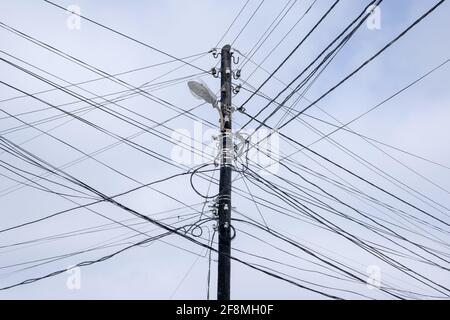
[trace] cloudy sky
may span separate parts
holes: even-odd
[[[232,243],[234,256],[308,288],[301,288],[236,262],[232,263],[232,297],[238,299],[320,299],[326,297],[310,289],[345,298],[395,298],[386,291],[415,298],[444,297],[449,294],[449,225],[450,191],[449,108],[450,94],[448,76],[450,3],[446,2],[344,84],[280,131],[320,154],[395,195],[397,199],[351,175],[293,143],[274,135],[275,153],[282,157],[297,152],[286,163],[302,175],[296,175],[282,166],[268,174],[251,161],[250,168],[291,193],[284,200],[250,176],[243,179],[240,172],[234,172],[233,217],[254,221],[298,243],[297,247],[261,229],[238,221],[232,222],[237,234]],[[212,145],[218,122],[217,112],[191,95],[186,84],[189,79],[201,79],[216,93],[220,81],[205,72],[219,63],[208,50],[230,43],[240,60],[233,68],[241,68],[243,88],[232,100],[239,107],[282,61],[297,46],[335,1],[328,0],[170,1],[56,1],[64,8],[80,9],[82,15],[141,42],[133,41],[40,0],[0,1],[0,81],[0,134],[3,147],[6,140],[108,196],[112,196],[213,161],[205,145]],[[81,208],[20,228],[5,230],[96,199],[94,193],[22,160],[2,149],[0,153],[0,289],[69,268],[83,261],[93,261],[165,231],[107,202]],[[0,299],[25,298],[81,299],[90,298],[157,299],[206,299],[209,251],[174,234],[130,249],[103,262],[28,284],[0,291]],[[367,60],[439,1],[384,0],[379,9],[379,28],[370,28],[364,23],[310,87],[301,90],[285,104],[299,112]],[[179,228],[205,218],[198,240],[209,244],[214,233],[210,206],[192,188],[187,174],[118,197],[119,202],[145,215]],[[275,98],[371,1],[341,0],[260,92]],[[391,259],[409,268],[400,270],[304,214],[292,201],[298,201],[340,229],[374,247]],[[218,172],[193,176],[193,184],[201,194],[216,195]],[[314,143],[321,135],[332,132],[335,127],[353,120],[426,74],[424,79],[329,137]],[[247,114],[254,115],[267,104],[266,98],[255,96],[245,106]],[[216,254],[211,254],[210,293],[215,298],[217,270]],[[115,135],[108,135],[61,111],[70,111]],[[324,263],[325,259],[360,276],[360,282]],[[249,120],[247,116],[235,111],[232,125],[236,130]],[[267,123],[273,127],[284,117],[287,110],[280,110]],[[365,285],[374,273],[383,290]],[[69,93],[58,90],[39,76],[61,86],[69,86]],[[144,85],[149,94],[136,94],[135,88]],[[258,119],[262,120],[276,107],[273,103]],[[189,118],[178,113],[196,107]],[[185,59],[191,65],[174,61],[173,57]],[[188,161],[180,164],[180,151]],[[252,122],[246,129],[255,129],[258,123]],[[130,137],[131,144],[116,138]],[[106,112],[94,106],[104,103]],[[276,101],[281,102],[289,90]]]

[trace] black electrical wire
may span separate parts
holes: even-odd
[[[323,266],[317,263],[304,258],[299,256],[295,254],[290,250],[286,250],[279,247],[256,236],[251,233],[244,232],[243,230],[238,230],[244,233],[253,238],[264,243],[269,246],[289,255],[309,262],[320,267],[336,272],[337,271],[329,267]],[[256,221],[236,210],[235,210],[238,214],[249,220],[254,224],[260,225],[260,228],[265,228],[261,224],[256,222]],[[241,250],[234,248],[234,250],[241,252],[267,260],[269,258],[259,256],[252,253],[245,252]],[[431,296],[423,295],[419,293],[415,292],[409,292],[409,293],[428,297],[435,298],[443,298],[440,296]],[[361,275],[364,278],[365,274],[359,271],[348,266],[345,266],[350,269],[354,272]],[[382,285],[386,289],[396,291],[405,291],[403,290],[394,288],[390,286]],[[358,282],[351,277],[347,279],[337,277],[338,279],[346,281],[353,281]],[[319,271],[311,270],[307,270],[293,266],[291,267],[305,271],[317,272],[322,273]],[[285,264],[275,260],[270,259],[268,260],[276,263]],[[336,277],[328,274],[321,273],[325,276]],[[335,260],[327,258],[332,260],[336,263],[341,264],[341,263]],[[232,219],[238,221],[240,219]],[[291,241],[296,242],[296,241],[291,239]],[[319,254],[318,252],[315,253]]]
[[[261,0],[261,1],[257,7],[253,12],[252,14],[246,22],[239,32],[236,36],[231,43],[231,46],[234,45],[234,44],[246,28],[248,25],[252,20],[261,7],[265,1],[266,0]]]
[[[111,169],[118,173],[123,175],[123,174],[112,168],[108,166]],[[100,131],[105,132],[105,131],[100,128],[99,127]],[[98,162],[99,161],[94,158],[93,159]],[[136,149],[141,151],[142,149],[138,148],[139,149]],[[136,180],[131,178],[132,179],[132,180],[137,182]],[[163,160],[161,159],[157,157],[157,159]],[[156,190],[154,191],[161,192],[157,190]],[[167,196],[169,195],[162,193]],[[37,98],[39,100],[43,100],[38,98]],[[131,177],[125,176],[128,178],[129,178]],[[138,146],[140,147],[142,148],[142,146]],[[165,162],[168,162],[166,161],[162,160]],[[105,165],[104,163],[101,164]],[[174,165],[177,167],[179,166]],[[134,145],[133,146],[134,148]]]
[[[83,199],[96,200],[97,198],[91,196],[81,191],[64,184],[45,178],[41,178],[44,180],[53,184],[58,185],[81,194],[84,194],[84,196],[80,195],[68,194],[54,191],[46,188],[42,185],[32,180],[28,177],[23,174],[27,174],[38,178],[38,175],[26,170],[17,167],[13,165],[2,160],[0,160],[0,166],[6,170],[13,173],[29,182],[30,184],[8,177],[10,179],[17,182],[22,183],[30,187],[35,188],[39,190],[53,193],[63,195],[70,197],[79,198]],[[35,183],[38,187],[34,186]]]
[[[284,181],[288,182],[289,184],[289,185],[293,186],[297,188],[296,184],[291,181],[288,181],[284,178],[282,178],[278,175],[276,175],[276,176]],[[303,188],[298,190],[302,190],[300,191],[304,192],[306,191],[303,191],[305,187],[303,186],[300,187]],[[420,221],[422,223],[426,223],[426,222],[422,220],[417,220]],[[315,192],[307,188],[306,189],[315,193],[317,192]],[[324,178],[321,176],[317,176],[322,179]],[[387,207],[391,212],[392,210],[392,209]],[[317,205],[313,203],[312,203],[310,204]],[[308,171],[302,170],[306,172]],[[344,191],[348,191],[350,190],[346,190]],[[312,174],[315,175],[317,174]],[[374,199],[369,199],[372,200]],[[323,207],[322,209],[324,209]],[[412,217],[411,215],[410,217]],[[441,229],[440,231],[442,231]]]
[[[218,250],[198,240],[180,232],[180,231],[165,224],[150,218],[118,202],[110,197],[104,197],[105,201],[115,205],[122,209],[150,222],[159,227],[167,231],[166,233],[176,234],[183,238],[192,242],[193,243],[205,248],[218,252]],[[272,277],[286,282],[309,291],[317,293],[333,299],[339,299],[339,297],[311,288],[288,279],[271,271],[262,269],[236,257],[230,255],[230,259],[234,260],[252,269],[259,271]],[[88,261],[77,264],[75,267],[80,267],[104,261],[109,259],[126,250],[151,241],[150,239],[146,239],[136,244],[131,245],[114,253],[94,261]],[[0,290],[5,290],[31,283],[44,279],[58,275],[66,271],[66,269],[59,270],[41,277],[30,279],[5,287],[0,288]]]
[[[263,111],[269,107],[271,103],[277,99],[282,94],[294,83],[310,68],[337,42],[341,39],[337,45],[332,51],[328,53],[319,65],[310,74],[310,76],[314,74],[315,71],[331,57],[333,53],[344,45],[355,33],[362,25],[367,18],[371,13],[366,11],[368,7],[375,5],[379,5],[384,0],[374,0],[337,36],[332,40],[324,50],[306,67],[282,90],[275,96],[275,98],[262,108],[258,112],[255,116],[255,118],[259,116]],[[277,107],[263,122],[264,123],[281,107]],[[251,119],[242,127],[244,128],[255,119]],[[240,110],[247,101],[255,95],[253,94],[247,99],[245,103],[241,105]],[[295,89],[285,100],[284,102],[291,96],[295,93]],[[344,36],[347,31],[351,29],[353,25],[355,25],[351,31],[345,36]],[[256,92],[260,91],[261,86],[256,89]],[[300,86],[305,83],[305,80],[300,83],[299,87]],[[268,79],[270,79],[273,75],[271,74]],[[282,105],[285,103],[280,104]]]
[[[207,294],[206,299],[209,300],[210,300],[210,293],[211,275],[211,263],[212,259],[211,255],[212,251],[210,250],[209,249],[208,258],[208,263],[207,282]],[[210,247],[212,247],[214,242],[214,238],[217,231],[215,228],[211,237]]]
[[[182,59],[178,58],[173,55],[168,53],[153,46],[143,42],[123,33],[105,25],[94,20],[84,15],[81,15],[55,3],[48,0],[42,0],[49,4],[74,15],[76,15],[82,19],[90,22],[98,26],[107,30],[123,37],[153,50],[192,67],[201,71],[208,72]]]
[[[243,68],[247,62],[251,62],[255,64],[256,68],[252,71],[248,77],[244,82],[244,84],[248,83],[248,81],[253,75],[262,65],[284,41],[295,28],[304,18],[311,10],[315,4],[316,4],[317,0],[314,0],[307,9],[284,35],[275,45],[265,56],[259,63],[254,63],[251,58],[252,57],[248,57],[245,63],[242,67]],[[275,75],[272,78],[277,79]],[[270,74],[269,70],[266,74]]]
[[[286,135],[281,132],[278,132],[281,136],[305,149],[307,151],[313,154],[326,161],[349,174],[362,181],[368,184],[382,192],[409,206],[414,209],[445,225],[450,227],[449,223],[439,218],[420,208],[408,201],[383,188],[363,177],[348,169],[334,161],[313,150],[305,145],[293,139]],[[263,125],[268,128],[272,130],[274,129],[265,124]],[[242,113],[246,115],[250,118],[252,117],[245,112]],[[256,119],[260,124],[260,121]]]
[[[157,103],[163,106],[176,112],[184,112],[186,111],[171,103],[166,100],[159,98],[155,96],[150,93],[144,91],[140,88],[134,86],[121,79],[117,78],[112,75],[81,60],[54,47],[18,30],[4,23],[0,22],[0,27],[1,27],[33,43],[57,55],[82,67],[89,70],[94,73],[104,77],[107,79],[127,88],[128,89],[133,89],[138,93],[145,98]],[[188,111],[186,116],[187,116],[193,120],[196,120],[196,116],[191,114]],[[67,93],[70,90],[62,88],[61,85],[58,89]],[[80,87],[80,89],[85,91],[87,90]],[[204,120],[208,123],[210,121]],[[214,126],[211,122],[210,124]]]
[[[15,273],[19,271],[29,270],[44,265],[72,257],[78,255],[103,249],[108,248],[112,246],[117,246],[117,242],[128,240],[141,235],[139,234],[134,234],[123,239],[112,241],[111,240],[117,239],[122,237],[123,235],[116,236],[105,241],[103,241],[98,245],[92,245],[85,249],[79,250],[73,252],[42,258],[29,260],[21,262],[8,265],[0,266],[0,269],[9,269],[22,266],[34,264],[19,270],[14,270]],[[172,226],[181,222],[185,222],[196,217],[190,217],[175,222],[170,224]],[[148,235],[148,233],[155,230],[146,231],[142,234]],[[164,221],[169,219],[159,219],[159,221]],[[143,223],[148,224],[148,221]],[[169,218],[173,219],[174,217]]]
[[[370,201],[374,201],[378,204],[380,204],[390,210],[392,210],[391,206],[387,206],[379,201],[380,200],[377,200],[372,197],[369,198]],[[295,166],[304,167],[300,164],[296,163],[289,159],[287,158],[291,156],[293,155],[290,155],[290,156],[284,157],[279,161],[286,159],[288,159],[288,161],[293,163]],[[341,179],[343,179],[342,178],[338,176],[333,172],[332,172],[328,169],[324,167],[325,169],[334,175],[335,175]],[[428,225],[428,223],[422,220],[421,220],[414,217],[412,218],[416,219],[422,223],[424,223]],[[435,226],[432,227],[436,229],[437,230],[446,232],[443,230]],[[306,153],[305,156],[306,156],[312,160],[317,163],[317,161],[313,159],[309,156]],[[400,212],[403,214],[405,214],[411,217],[409,214],[403,211]],[[356,190],[358,189],[353,189],[356,191],[360,193],[361,192]],[[349,183],[347,181],[343,180],[344,181],[347,183]],[[318,164],[321,166],[322,166],[319,162]],[[303,150],[299,150],[296,152],[301,151]],[[323,175],[322,178],[325,178]],[[256,145],[253,146],[257,147]],[[271,156],[269,155],[268,155],[269,157]],[[336,183],[336,182],[337,181],[333,182]],[[343,187],[342,184],[341,187]],[[363,196],[365,195],[363,194],[362,194]],[[397,211],[399,210],[397,209],[396,209]]]
[[[241,8],[227,29],[216,44],[215,47],[217,48],[222,41],[226,36],[234,24],[240,16],[248,4],[250,0],[247,0],[243,6]]]
[[[276,29],[297,2],[297,0],[288,0],[282,9],[274,19],[255,44],[244,56],[245,60],[239,65],[238,69],[242,70],[250,59],[256,54],[263,44],[267,41],[270,36]]]
[[[354,211],[361,215],[370,221],[374,223],[380,227],[385,229],[398,238],[411,244],[421,249],[439,259],[445,262],[450,263],[450,261],[444,259],[437,255],[430,252],[427,248],[405,238],[396,232],[384,225],[377,222],[372,218],[365,214],[361,211],[346,203],[339,199],[335,196],[326,191],[325,189],[310,181],[281,162],[280,164],[292,173],[300,177],[304,181],[312,185],[324,193],[336,200],[341,204]],[[450,269],[441,267],[442,268],[450,272]],[[405,249],[407,248],[401,246]],[[399,245],[398,243],[395,244]]]
[[[215,198],[219,195],[217,194],[215,194],[211,196],[209,195],[205,195],[199,192],[195,186],[193,182],[193,178],[199,170],[212,165],[216,166],[216,165],[212,163],[208,163],[198,167],[193,170],[190,176],[190,182],[191,186],[195,193],[199,194],[198,195],[206,200]],[[213,169],[215,170],[210,170],[213,172],[214,172],[220,169]]]
[[[71,211],[82,208],[94,205],[106,201],[103,199],[97,200],[92,202],[67,209],[54,213],[50,215],[17,225],[6,228],[0,230],[0,234],[6,232],[26,226],[40,222]],[[185,175],[191,174],[190,170],[189,172],[184,172],[172,175],[168,177],[150,182],[141,186],[136,187],[128,190],[109,197],[109,198],[113,199],[134,192],[143,188],[149,186],[167,181],[174,178]]]
[[[122,72],[113,74],[112,76],[116,77],[132,73],[139,71],[146,70],[150,68],[156,67],[169,64],[178,60],[170,60],[154,64],[143,67],[136,68]],[[77,86],[81,85],[100,81],[108,78],[103,76],[99,77],[93,79],[87,80],[70,85],[64,88],[69,88],[73,86]],[[4,99],[0,100],[0,103],[8,102],[10,101],[27,97],[26,95],[22,95]],[[200,53],[181,58],[184,59],[188,59],[197,57],[201,56],[202,58],[207,52]],[[33,93],[34,95],[38,95],[59,90],[57,89],[49,89]],[[8,54],[1,50],[0,50],[1,53]],[[0,118],[1,121],[4,118]]]
[[[431,241],[438,243],[447,247],[449,246],[449,244],[438,238],[433,236],[434,239],[428,236],[427,237],[428,233],[422,228],[416,225],[415,226],[422,230],[426,234],[418,233],[404,227],[383,219],[377,216],[371,214],[367,212],[363,212],[367,215],[379,220],[383,223],[387,223],[401,229],[415,234],[416,235],[423,237]],[[322,195],[302,185],[300,185],[279,175],[276,177],[285,182],[290,186],[292,186],[301,191],[307,194],[309,193],[304,190],[307,190],[327,199],[335,201],[333,198]],[[328,211],[328,209],[320,205],[321,201],[317,204],[314,202],[306,200],[306,202],[324,210]],[[371,207],[377,210],[377,208],[371,205]],[[301,196],[296,193],[297,198]],[[258,165],[258,167],[264,168]],[[337,211],[336,214],[340,214]],[[380,231],[384,231],[381,228]],[[332,212],[334,211],[329,211]]]
[[[289,59],[297,50],[309,37],[314,31],[324,20],[332,11],[336,6],[339,2],[341,0],[336,0],[332,5],[319,20],[307,34],[296,46],[282,62],[271,74],[258,88],[256,91],[258,91],[262,89],[262,88],[270,79]],[[245,102],[241,104],[240,108],[247,104],[254,95],[252,94]]]
[[[281,199],[285,202],[296,208],[307,210],[311,216],[320,223],[324,223],[332,226],[334,231],[356,245],[369,252],[370,252],[382,260],[390,264],[394,267],[415,279],[425,284],[426,284],[423,280],[416,278],[418,276],[443,289],[450,292],[450,290],[445,287],[409,268],[399,262],[392,259],[387,259],[387,257],[371,246],[363,242],[352,234],[347,232],[338,226],[322,216],[319,215],[304,204],[297,201],[291,197],[285,192],[281,190],[268,181],[263,178],[259,176],[257,179],[280,193]],[[427,285],[441,293],[445,293],[443,291],[432,286],[428,284]],[[407,273],[409,272],[415,273],[414,275]]]
[[[85,235],[95,234],[103,232],[117,229],[123,227],[118,226],[114,223],[108,223],[95,226],[73,230],[68,232],[59,233],[43,237],[1,245],[0,250],[9,249],[9,251],[3,251],[0,253],[8,252],[19,249],[26,248],[42,243]],[[146,222],[132,222],[141,219],[137,218],[128,218],[130,219],[120,220],[120,222],[125,223],[130,222],[130,226],[138,226],[148,223]],[[188,216],[198,215],[198,212],[182,214],[176,216],[164,218],[160,218],[159,220],[172,219]],[[173,212],[174,209],[161,211],[164,212]],[[182,207],[183,210],[187,207]],[[153,214],[148,215],[153,217]],[[10,249],[11,248],[15,248],[17,249]]]
[[[437,211],[445,215],[448,215],[440,209],[435,206],[436,205],[442,208],[447,211],[450,211],[450,209],[444,205],[434,200],[425,194],[408,185],[379,167],[371,163],[362,157],[343,145],[332,138],[326,137],[325,139],[340,150],[347,154],[353,159],[371,171],[390,182],[394,185],[420,201],[426,204]],[[418,176],[429,182],[436,187],[445,192],[449,195],[449,191],[435,183],[428,178],[419,173],[415,170],[395,159],[397,163],[399,163],[414,173]],[[309,125],[304,124],[309,128],[316,133],[322,137],[326,136],[323,132]],[[425,199],[434,204],[431,204],[424,200]],[[423,199],[416,195],[420,195]],[[310,147],[311,143],[307,146]]]
[[[344,127],[339,126],[330,122],[309,114],[303,112],[303,115],[310,118],[333,127],[361,137],[381,145],[400,152],[413,157],[419,159],[446,169],[450,169],[450,167],[411,152],[389,144],[373,138],[367,136],[353,130],[348,129]],[[256,88],[252,87],[246,80],[245,83],[249,84],[253,89],[252,91],[244,86],[241,87],[242,89],[251,93],[254,93],[265,100],[272,101],[273,99],[268,97],[267,95],[260,92],[255,92]],[[338,121],[321,107],[316,104],[314,106],[331,117]],[[269,74],[270,72],[258,65],[255,70],[260,69]],[[283,85],[288,86],[283,81],[276,77],[273,78],[277,80]],[[283,109],[288,109],[288,107],[284,106],[277,102],[273,101],[274,104],[281,105]],[[304,96],[300,97],[308,102],[313,102]],[[249,59],[249,61],[256,65],[256,63]],[[293,111],[288,112],[293,116]],[[296,120],[299,121],[298,117]]]
[[[404,36],[412,29],[428,16],[441,5],[447,0],[441,0],[438,2],[410,25],[398,35],[381,49],[379,51],[364,62],[357,68],[334,86],[331,88],[312,103],[300,111],[292,118],[279,127],[279,131],[280,130],[296,118],[315,104],[321,100],[340,86],[355,75],[370,63]]]

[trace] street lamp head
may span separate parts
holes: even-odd
[[[217,102],[217,98],[216,96],[208,87],[203,81],[199,80],[197,81],[188,81],[188,86],[192,95],[198,99],[200,99],[215,106]]]

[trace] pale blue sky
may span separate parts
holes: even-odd
[[[0,299],[21,298],[70,298],[205,299],[208,257],[197,257],[173,245],[205,255],[205,250],[172,235],[165,243],[157,242],[130,250],[105,262],[81,269],[81,290],[68,290],[66,286],[67,274],[6,291],[0,291]],[[183,57],[208,51],[216,44],[245,1],[87,1],[56,1],[63,6],[79,5],[82,14],[177,57]],[[361,72],[318,104],[341,122],[349,121],[450,57],[448,39],[450,4],[446,3]],[[69,30],[66,25],[68,14],[41,0],[0,1],[0,21],[111,74],[122,72],[166,61],[168,57],[82,20],[80,30]],[[445,66],[403,94],[351,125],[355,131],[449,166],[449,67]],[[404,0],[384,0],[381,6],[381,30],[369,30],[363,25],[305,96],[315,99],[377,51],[433,5],[436,1]],[[320,252],[344,262],[365,275],[368,265],[381,267],[382,281],[403,289],[437,294],[339,237],[268,209],[261,209],[269,225]],[[91,252],[18,272],[10,272],[21,268],[14,264],[76,251],[119,237],[124,238],[131,230],[115,229],[108,231],[49,242],[21,249],[0,248],[0,287],[49,273],[85,260],[95,259],[112,252],[115,248]],[[28,187],[3,196],[5,189],[16,184],[0,176],[0,229],[34,219],[73,206],[64,199]],[[344,0],[275,76],[289,83],[370,1]],[[94,79],[96,75],[0,28],[1,50],[73,83]],[[265,298],[285,299],[316,298],[320,296],[268,277],[237,263],[232,264],[232,297],[240,299]],[[415,175],[359,138],[340,130],[334,139],[403,182],[447,207],[450,203],[448,193]],[[96,158],[144,183],[167,177],[180,171],[121,144]],[[0,234],[0,246],[108,223],[108,221],[85,210],[78,210],[40,224]],[[241,229],[295,254],[300,258],[279,251],[239,232],[232,246],[245,251],[264,255],[301,268],[319,270],[298,250],[250,227],[239,225]],[[66,170],[107,194],[114,194],[135,187],[135,183],[91,161],[84,161]],[[324,140],[315,145],[314,149],[440,217],[448,216],[448,209],[442,213],[412,197],[359,164]],[[233,46],[243,53],[248,52],[288,1],[266,0]],[[116,141],[73,120],[51,133],[89,153]],[[332,0],[318,0],[311,11],[262,66],[271,72],[293,48],[331,4]],[[77,158],[79,154],[45,135],[22,145],[58,167]],[[182,205],[155,191],[144,189],[120,199],[127,205],[145,214],[176,208]],[[360,284],[346,283],[284,266],[268,264],[278,270],[316,284],[346,288],[374,298],[390,297]],[[450,171],[384,147],[389,154],[448,190],[450,186]],[[313,1],[298,0],[268,40],[251,59],[259,63]],[[47,85],[5,64],[0,62],[1,80],[30,92],[50,89]],[[168,119],[177,113],[142,97],[135,97],[120,104],[157,121]],[[155,95],[186,110],[200,103],[189,94],[185,81],[176,85],[156,91]],[[202,199],[191,190],[187,177],[156,185],[157,189],[190,204],[202,203]],[[91,111],[86,118],[124,137],[139,131],[98,111]],[[128,74],[120,78],[137,87],[180,65],[175,63]],[[27,98],[0,103],[0,109],[15,114],[45,107],[37,101]],[[231,43],[261,1],[251,0],[221,44]],[[169,157],[173,145],[145,133],[134,140]],[[418,213],[330,167],[333,171],[373,196],[412,214]],[[282,131],[305,145],[318,138],[296,121]],[[405,263],[440,283],[450,286],[448,273],[404,259]],[[102,80],[82,87],[99,95],[125,89],[112,81]],[[352,204],[390,221],[397,217],[387,216],[333,187],[328,189]],[[236,209],[260,221],[259,213],[250,201],[237,195],[232,200]],[[333,216],[334,221],[350,232],[374,241],[380,240],[366,230]],[[97,211],[119,220],[134,218],[120,209],[104,204],[94,207]],[[63,93],[50,92],[39,97],[56,105],[70,102],[75,99]],[[36,130],[28,129],[4,135],[10,140],[20,143],[37,135]],[[194,122],[186,117],[169,122],[170,129],[194,130]],[[200,117],[217,124],[217,112],[206,106],[193,112]],[[198,70],[185,66],[158,81],[198,74]],[[325,174],[331,174],[300,153],[295,158],[299,163]],[[285,86],[273,79],[261,91],[272,97]],[[218,62],[210,54],[192,63],[208,70]],[[246,107],[248,113],[254,114],[265,105],[265,100],[255,97]],[[33,121],[59,114],[56,110],[23,116],[23,121]],[[21,123],[0,116],[0,133]],[[268,75],[259,69],[248,82],[254,86],[259,85]],[[0,86],[0,101],[19,94],[11,89]],[[215,92],[218,88],[219,80],[207,76],[202,78]],[[245,90],[233,98],[234,105],[239,105],[249,96]],[[312,107],[307,113],[328,121],[336,122]],[[234,128],[239,128],[248,118],[236,112]],[[253,194],[264,198],[273,199],[249,182]],[[241,72],[245,80],[255,67],[250,61]],[[216,263],[212,262],[212,293],[215,298]],[[44,131],[62,123],[63,119],[39,126]],[[282,169],[279,174],[302,184],[301,180]],[[280,146],[283,153],[290,154],[294,149],[283,141]],[[303,118],[328,133],[331,127]],[[242,259],[262,263],[251,256],[235,252]],[[209,184],[199,181],[197,186],[206,193]],[[189,213],[189,209],[164,215],[173,218],[178,214]],[[329,290],[344,297],[358,298],[352,294]],[[14,163],[14,159],[0,153],[0,159]],[[435,234],[449,243],[449,235]],[[246,185],[239,181],[235,185],[245,191]],[[143,230],[153,230],[154,226],[143,224]],[[78,103],[67,110],[84,106]],[[160,129],[169,136],[172,130]],[[423,241],[418,237],[410,235],[412,240]],[[7,55],[0,53],[0,57],[11,60]]]

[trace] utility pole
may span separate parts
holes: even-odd
[[[219,242],[218,247],[218,269],[217,300],[230,300],[230,295],[231,263],[230,259],[231,251],[231,199],[232,177],[233,144],[232,137],[232,107],[231,102],[232,86],[231,81],[232,77],[231,62],[232,53],[230,45],[225,45],[221,51],[221,90],[220,111],[221,117],[220,121],[221,125],[221,142],[220,175],[218,205],[218,238]]]

